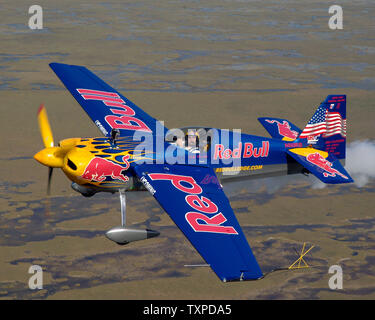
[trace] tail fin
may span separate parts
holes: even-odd
[[[320,105],[298,138],[301,139],[307,139],[308,144],[314,145],[315,148],[325,151],[333,155],[338,159],[345,159],[346,155],[346,95],[329,95]]]

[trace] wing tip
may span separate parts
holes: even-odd
[[[49,64],[50,68],[57,74],[58,72],[62,72],[70,70],[73,70],[88,71],[88,69],[86,67],[78,65],[68,64],[60,63],[56,62],[52,62],[50,63]]]
[[[43,102],[42,105],[41,103],[38,109],[37,115],[38,115],[43,111],[41,110],[45,109]]]
[[[257,274],[251,273],[250,275],[245,272],[238,276],[230,278],[226,278],[224,277],[220,278],[221,281],[225,283],[227,282],[231,282],[248,281],[253,281],[260,280],[264,278],[264,274],[260,271],[256,273]]]
[[[52,62],[48,64],[50,65],[49,66],[53,69],[53,67],[54,67],[61,64],[62,63]]]

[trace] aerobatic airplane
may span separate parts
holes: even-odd
[[[253,254],[222,187],[222,182],[294,174],[312,174],[325,183],[333,184],[354,182],[341,163],[345,161],[346,139],[346,95],[329,95],[319,106],[303,131],[286,119],[274,118],[258,118],[272,138],[251,135],[233,131],[202,127],[192,127],[169,130],[156,120],[84,67],[57,63],[50,63],[51,68],[101,131],[104,137],[64,139],[55,147],[45,108],[41,106],[38,113],[39,124],[45,147],[33,157],[38,161],[49,168],[48,191],[53,168],[60,168],[72,182],[72,188],[87,197],[102,191],[119,192],[121,208],[121,225],[110,229],[105,235],[119,245],[160,235],[157,231],[136,229],[126,226],[126,192],[148,190],[170,217],[216,274],[223,281],[262,279],[263,274]]]

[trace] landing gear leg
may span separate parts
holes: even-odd
[[[125,227],[126,221],[126,198],[125,189],[120,189],[119,192],[120,196],[121,214],[121,226],[124,227]]]
[[[134,241],[142,240],[158,236],[159,232],[147,229],[143,229],[129,228],[126,227],[126,200],[125,189],[119,189],[120,200],[121,210],[121,226],[115,227],[111,229],[106,232],[106,237],[120,245],[123,245],[128,243]]]

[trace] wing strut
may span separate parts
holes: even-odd
[[[126,221],[126,200],[125,189],[119,189],[120,198],[121,210],[121,226],[124,227],[125,227]]]

